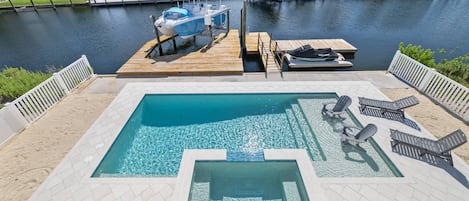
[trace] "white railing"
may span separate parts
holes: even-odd
[[[0,109],[0,145],[1,145],[13,136],[34,122],[47,112],[48,110],[62,99],[81,83],[94,75],[91,66],[84,54],[81,58],[69,65],[46,80],[20,97],[9,103],[5,104],[5,108]]]
[[[428,67],[403,54],[398,49],[388,69],[388,71],[392,73],[399,78],[411,85],[437,102],[456,115],[462,118],[464,121],[469,122],[469,89],[466,87]]]

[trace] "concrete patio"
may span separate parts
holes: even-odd
[[[148,78],[116,78],[112,76],[100,76],[90,81],[57,105],[41,119],[17,136],[0,150],[0,160],[2,175],[11,175],[0,180],[2,188],[0,199],[5,200],[28,199],[37,188],[38,190],[30,200],[171,200],[176,183],[174,178],[160,181],[153,179],[136,179],[136,181],[104,179],[92,182],[87,174],[100,157],[89,158],[90,154],[103,155],[107,149],[103,148],[113,141],[113,137],[104,137],[96,138],[91,135],[99,129],[99,133],[115,134],[117,128],[101,125],[120,121],[124,121],[129,117],[123,116],[110,118],[107,123],[105,116],[114,116],[112,112],[127,107],[129,103],[113,99],[124,89],[126,93],[120,93],[119,97],[129,96],[131,92],[136,94],[139,88],[123,88],[128,83],[145,82],[146,90],[172,90],[178,88],[183,91],[189,89],[183,84],[189,82],[200,87],[201,91],[210,92],[214,89],[209,82],[216,82],[218,86],[223,85],[225,90],[232,84],[247,87],[262,87],[264,81],[277,83],[276,90],[334,91],[351,96],[354,102],[350,108],[362,124],[375,123],[380,129],[375,139],[381,147],[406,177],[402,178],[385,179],[379,178],[318,178],[328,200],[469,200],[468,180],[469,168],[465,161],[455,156],[455,168],[429,158],[417,159],[406,156],[402,150],[391,150],[389,143],[389,128],[395,128],[431,138],[430,133],[444,135],[450,131],[460,128],[469,133],[467,126],[447,113],[420,94],[392,76],[382,71],[354,72],[287,72],[283,74],[283,80],[280,76],[266,75],[262,73],[251,73],[240,76],[191,76]],[[406,111],[421,131],[397,121],[363,115],[358,110],[358,96],[368,96],[384,99],[390,98],[394,100],[404,95],[415,94],[421,100],[421,104]],[[463,148],[459,148],[456,153],[461,152],[464,157],[468,157],[467,144]],[[43,141],[41,136],[56,136],[55,141]],[[429,111],[439,115],[428,117]],[[454,118],[450,120],[434,119],[436,118]],[[63,135],[63,129],[71,131]],[[64,139],[71,139],[66,143],[62,143]],[[93,124],[100,114],[98,123]],[[49,128],[62,126],[62,129]],[[316,81],[302,83],[297,81]],[[344,81],[362,81],[360,82],[342,82]],[[434,122],[441,125],[437,127]]]

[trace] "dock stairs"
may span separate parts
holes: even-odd
[[[271,36],[266,32],[251,32],[246,35],[246,54],[259,54],[265,70],[266,74],[270,75],[274,74],[278,74],[282,77],[282,63],[276,56],[277,49],[275,41],[271,39]]]

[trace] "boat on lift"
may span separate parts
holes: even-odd
[[[195,1],[190,2],[182,7],[173,7],[163,11],[162,15],[156,20],[154,24],[161,33],[165,35],[170,35],[170,36],[178,34],[182,38],[188,38],[207,30],[207,25],[211,25],[214,27],[222,27],[225,25],[227,17],[227,12],[229,11],[229,7],[221,4],[216,9],[215,5],[204,3],[199,3]],[[210,22],[207,24],[207,20]]]

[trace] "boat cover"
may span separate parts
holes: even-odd
[[[173,7],[169,9],[165,11],[164,11],[163,15],[165,19],[176,20],[182,18],[191,16],[190,15],[190,13],[188,9],[176,7]]]
[[[313,48],[309,45],[305,45],[288,52],[290,55],[299,59],[302,59],[314,61],[331,61],[338,58],[338,54],[335,52],[330,48],[316,49]]]

